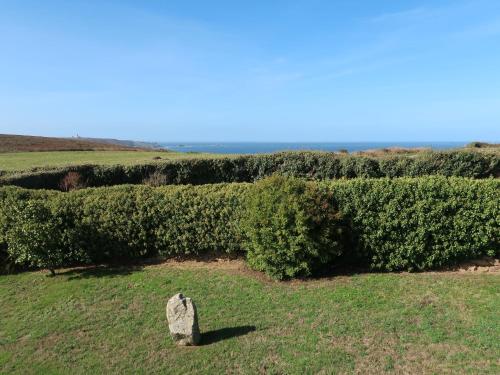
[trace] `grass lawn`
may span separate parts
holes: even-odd
[[[268,373],[272,374],[389,373],[500,373],[500,278],[498,274],[427,273],[423,274],[366,274],[290,283],[271,282],[244,270],[240,262],[230,262],[223,266],[207,264],[193,265],[166,264],[135,268],[107,268],[70,270],[54,278],[45,277],[46,272],[31,272],[0,277],[0,372],[24,374],[51,373],[91,374],[106,373],[135,374],[163,373],[248,374]],[[167,298],[180,291],[193,298],[198,308],[203,345],[195,348],[176,348],[169,337],[165,313]]]
[[[193,153],[166,152],[158,151],[48,151],[46,152],[30,152],[0,153],[0,170],[7,171],[19,171],[26,170],[37,167],[52,167],[87,164],[122,164],[129,165],[141,163],[152,162],[154,157],[160,157],[165,160],[180,159],[229,156],[215,154]]]

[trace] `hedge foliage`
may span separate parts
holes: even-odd
[[[354,237],[353,247],[358,257],[368,261],[372,269],[389,271],[400,270],[425,270],[455,264],[461,260],[477,258],[485,255],[494,256],[500,255],[500,181],[494,179],[478,180],[455,178],[429,177],[427,178],[413,178],[339,181],[323,183],[323,187],[330,191],[343,214],[349,218],[351,231]]]
[[[345,242],[345,233],[346,229],[342,222],[342,218],[331,197],[327,191],[319,189],[318,184],[300,179],[280,176],[274,176],[256,183],[247,197],[245,204],[246,208],[245,213],[242,217],[242,228],[246,236],[247,261],[250,267],[268,274],[277,279],[284,279],[299,276],[309,276],[321,266],[332,262],[343,253]]]
[[[42,190],[30,190],[14,187],[0,187],[0,253],[25,266],[53,267],[63,265],[107,262],[156,256],[171,257],[223,253],[236,255],[249,249],[251,265],[255,255],[270,250],[255,265],[276,278],[309,273],[303,264],[313,264],[319,259],[325,259],[328,264],[334,265],[339,256],[349,258],[378,270],[423,270],[453,264],[461,260],[500,253],[500,180],[433,176],[416,178],[336,180],[306,183],[277,178],[252,184],[221,184],[197,186],[170,186],[156,187],[127,185],[104,188],[90,188],[66,193]],[[338,208],[350,233],[343,244],[329,248],[325,239],[336,240],[331,234],[339,224]],[[43,252],[48,250],[58,255],[56,263]],[[254,228],[269,228],[265,238],[254,240],[264,232]],[[282,224],[283,218],[292,219],[291,223]],[[302,245],[304,254],[297,253]],[[318,238],[310,233],[322,233]],[[255,216],[248,216],[249,209]]]
[[[241,200],[248,189],[248,184],[223,185],[150,187],[125,185],[107,188],[94,188],[64,193],[51,191],[29,190],[12,187],[0,188],[0,247],[7,248],[11,260],[26,265],[39,266],[36,262],[26,261],[17,249],[24,246],[25,237],[30,237],[33,243],[44,243],[46,233],[50,233],[49,237],[58,238],[59,246],[66,250],[64,264],[111,262],[156,256],[171,257],[224,253],[235,254],[240,250],[242,240],[239,231],[239,216],[241,212]],[[44,234],[40,232],[33,222],[27,220],[33,207],[44,213],[43,221],[58,225],[46,225]],[[31,253],[36,253],[43,257],[42,250],[34,247]],[[24,231],[27,236],[18,236],[20,231]]]
[[[274,174],[298,177],[315,180],[365,177],[379,178],[384,177],[414,177],[430,175],[439,175],[477,178],[500,177],[500,154],[471,151],[446,151],[442,152],[424,152],[414,155],[396,155],[374,158],[363,156],[346,155],[324,152],[290,152],[222,158],[178,160],[128,166],[122,165],[106,166],[86,165],[62,168],[37,170],[29,172],[10,173],[0,176],[0,185],[14,185],[27,188],[50,189],[63,189],[71,172],[77,172],[79,176],[79,184],[90,187],[108,186],[123,184],[150,184],[154,185],[227,183],[234,182],[252,182]]]
[[[53,275],[55,273],[54,269],[69,263],[86,260],[84,252],[74,253],[69,249],[75,245],[73,241],[75,239],[72,235],[76,229],[69,230],[63,221],[63,217],[54,215],[47,206],[38,202],[32,200],[20,205],[15,205],[12,212],[17,216],[14,223],[6,234],[5,238],[9,246],[9,254],[14,258],[16,263],[37,267],[49,269]]]

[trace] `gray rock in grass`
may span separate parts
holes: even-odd
[[[166,309],[166,313],[169,326],[170,333],[175,343],[180,346],[190,346],[199,344],[200,340],[200,333],[198,323],[197,310],[191,298],[184,297],[180,292],[169,299]]]

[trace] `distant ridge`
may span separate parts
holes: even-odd
[[[137,141],[129,140],[121,140],[109,138],[102,138],[80,137],[73,137],[67,139],[73,139],[94,142],[109,144],[118,145],[129,147],[139,148],[146,149],[153,149],[157,150],[161,149],[165,149],[160,143],[152,142]]]
[[[158,151],[159,147],[152,143],[129,141],[124,141],[109,139],[87,138],[76,137],[70,138],[44,137],[38,136],[0,134],[0,152],[21,152],[44,151],[150,151],[154,150]]]

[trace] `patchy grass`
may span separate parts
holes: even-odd
[[[330,279],[282,283],[272,282],[236,267],[199,266],[193,267],[164,264],[139,268],[106,268],[69,270],[54,278],[45,277],[46,272],[34,272],[0,277],[0,372],[24,374],[143,373],[270,374],[392,373],[500,373],[500,336],[500,279],[499,275],[446,273],[410,274],[372,274],[341,276]],[[167,298],[180,291],[193,298],[199,310],[203,345],[195,348],[176,348],[169,337],[165,314]]]
[[[185,159],[192,158],[222,157],[222,155],[214,154],[192,153],[185,153],[158,151],[50,151],[46,152],[30,152],[0,153],[0,170],[7,171],[21,171],[44,167],[59,167],[64,166],[88,164],[111,165],[116,164],[129,165],[152,162],[159,157],[163,160]]]

